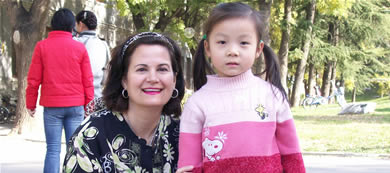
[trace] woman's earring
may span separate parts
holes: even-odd
[[[172,98],[177,98],[179,94],[179,91],[175,88],[173,91],[173,93],[171,97]]]
[[[126,99],[129,97],[127,92],[126,89],[123,89],[122,92],[122,97]]]

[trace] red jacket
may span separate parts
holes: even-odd
[[[65,107],[85,105],[94,98],[93,77],[90,62],[87,51],[83,44],[80,42],[73,40],[71,32],[59,31],[53,31],[49,33],[48,38],[37,43],[32,57],[32,61],[29,70],[27,79],[28,83],[26,91],[26,108],[33,110],[36,108],[36,104],[39,86],[41,86],[40,105],[47,107]]]

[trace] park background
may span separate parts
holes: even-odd
[[[303,152],[376,155],[389,158],[390,150],[390,36],[390,1],[386,0],[248,0],[243,2],[260,11],[264,21],[264,36],[262,40],[273,48],[279,58],[282,82],[288,94]],[[41,119],[32,119],[27,114],[25,106],[25,90],[27,83],[26,77],[35,43],[45,38],[50,30],[50,20],[53,13],[61,7],[70,8],[75,14],[83,9],[92,11],[98,16],[98,35],[107,41],[111,49],[132,34],[144,31],[155,31],[164,33],[177,40],[182,49],[187,88],[191,90],[192,57],[203,34],[202,27],[212,7],[221,2],[232,2],[223,0],[81,0],[0,0],[0,86],[1,94],[7,94],[17,99],[15,118],[10,135],[29,135],[41,128]],[[356,114],[338,115],[341,109],[339,105],[335,104],[333,98],[326,104],[307,110],[300,106],[306,95],[314,95],[314,86],[319,86],[323,97],[333,96],[336,91],[331,81],[340,83],[345,89],[346,102],[376,102],[376,110],[369,114]],[[265,66],[261,57],[253,67],[254,73],[261,77]]]

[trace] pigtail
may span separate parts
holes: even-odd
[[[269,82],[273,85],[280,90],[284,99],[288,100],[287,95],[281,83],[280,70],[279,64],[277,60],[277,57],[273,50],[268,46],[264,44],[264,46],[263,50],[266,66],[266,68],[264,72],[261,73],[266,73],[266,77],[265,80]]]
[[[203,39],[199,42],[198,47],[198,48],[195,54],[193,69],[193,75],[194,91],[196,91],[200,89],[207,81],[207,79],[206,75],[209,74],[213,73],[213,71],[208,62],[207,61],[206,56],[205,58],[204,43],[205,39]]]

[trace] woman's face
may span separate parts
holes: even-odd
[[[129,108],[142,107],[151,107],[162,108],[168,102],[172,95],[176,82],[176,78],[173,71],[169,52],[166,47],[159,45],[148,45],[144,44],[137,47],[131,56],[127,74],[122,80],[122,86],[127,90],[129,97]]]
[[[75,28],[78,33],[80,33],[82,29],[82,24],[84,24],[80,21],[81,22],[76,22],[76,24]]]

